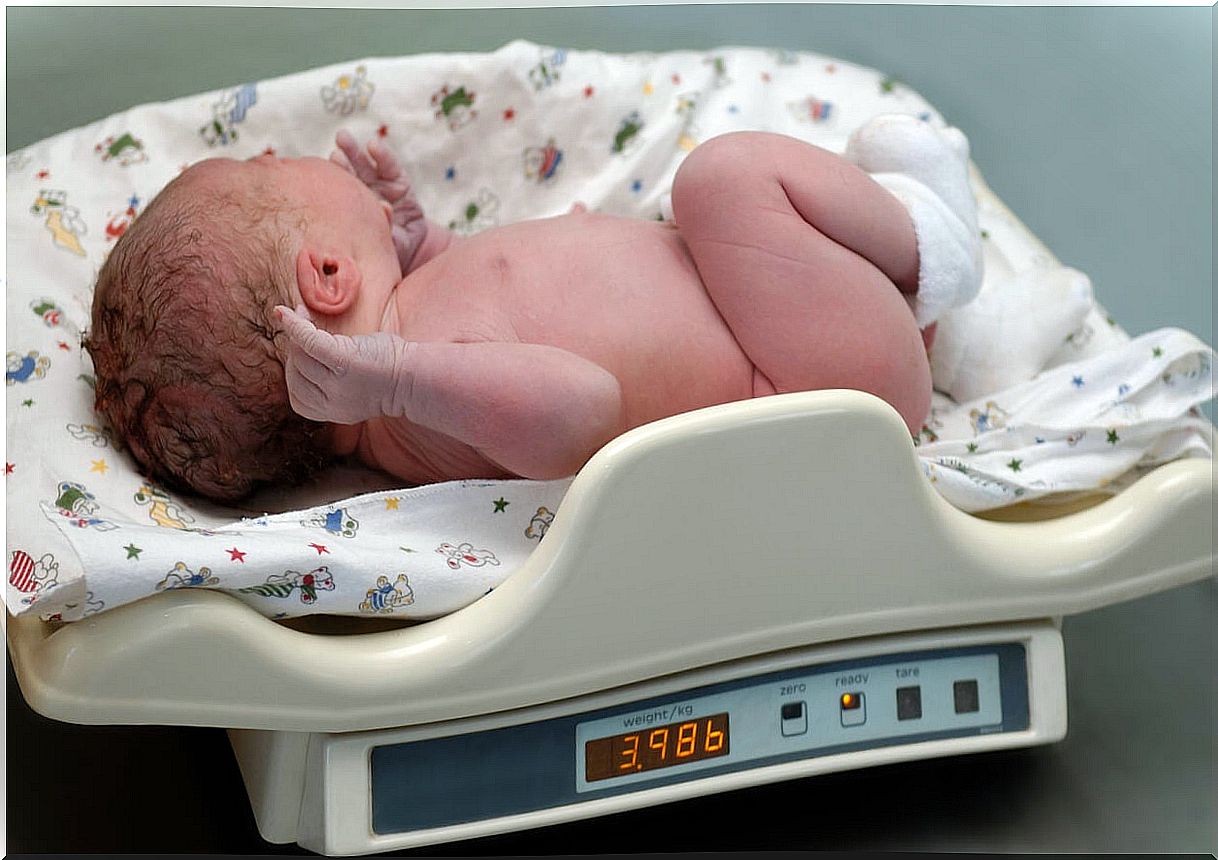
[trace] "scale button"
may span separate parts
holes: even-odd
[[[920,719],[922,715],[922,707],[920,686],[908,686],[896,689],[897,720],[904,720]]]
[[[979,711],[979,699],[978,684],[975,679],[955,681],[953,687],[955,713],[971,713]]]
[[[861,692],[842,693],[839,699],[841,722],[842,727],[860,725],[866,722],[866,703],[865,694]]]
[[[781,732],[784,737],[796,736],[806,733],[808,728],[807,714],[805,702],[801,701],[783,703],[780,708],[781,724]]]

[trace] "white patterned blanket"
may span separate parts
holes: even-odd
[[[471,481],[404,489],[367,470],[339,467],[309,487],[268,489],[239,510],[174,496],[146,481],[92,413],[92,368],[78,338],[89,319],[92,282],[112,244],[165,183],[193,161],[222,154],[242,159],[270,149],[282,155],[326,155],[340,125],[362,139],[379,134],[398,151],[430,216],[464,232],[567,211],[576,200],[609,213],[656,218],[675,171],[693,145],[719,133],[746,128],[780,131],[840,152],[851,130],[879,112],[904,112],[942,123],[940,115],[909,87],[876,71],[817,54],[746,49],[623,55],[567,51],[515,41],[494,53],[426,55],[357,61],[158,104],[143,105],[38,143],[8,156],[7,410],[8,611],[71,621],[169,588],[204,587],[224,590],[271,617],[319,613],[431,618],[467,605],[510,575],[540,541],[570,482]],[[987,275],[978,319],[943,323],[934,357],[937,381],[990,361],[1004,384],[959,405],[941,393],[918,443],[926,473],[946,498],[965,510],[980,510],[1065,491],[1118,487],[1140,468],[1180,456],[1210,456],[1209,425],[1190,409],[1212,394],[1212,351],[1184,331],[1157,331],[1132,341],[1093,303],[1085,277],[1059,265],[992,198],[981,196]],[[978,358],[978,332],[1005,349]]]

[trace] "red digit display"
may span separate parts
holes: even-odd
[[[585,773],[587,782],[667,767],[727,755],[729,751],[729,735],[728,716],[726,712],[586,741],[585,747]]]

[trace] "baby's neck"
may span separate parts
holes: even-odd
[[[406,273],[408,275],[450,247],[456,239],[456,234],[428,219],[426,233],[412,257]]]
[[[429,220],[425,235],[411,259],[408,269],[402,280],[432,259],[447,250],[458,238],[453,232]],[[353,425],[334,425],[334,453],[339,456],[346,456],[355,453],[360,444],[365,429],[365,423]],[[401,279],[390,292],[376,330],[400,336],[400,317],[397,302]]]

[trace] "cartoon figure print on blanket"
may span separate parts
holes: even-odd
[[[6,357],[6,385],[11,386],[17,383],[26,383],[33,379],[41,379],[45,377],[51,363],[49,358],[41,355],[38,350],[32,350],[24,355],[14,352],[7,352]]]
[[[54,504],[59,513],[81,528],[91,527],[101,531],[110,531],[119,528],[116,524],[94,516],[98,509],[96,497],[80,483],[71,481],[63,481],[58,484],[58,495]]]
[[[250,108],[256,104],[258,99],[257,84],[247,83],[222,94],[219,100],[212,105],[212,117],[199,130],[199,134],[209,146],[226,146],[239,140],[237,126],[245,121]]]
[[[168,589],[190,588],[215,585],[219,583],[219,578],[211,575],[211,570],[207,567],[201,567],[196,571],[191,570],[184,562],[178,561],[162,580],[156,584],[156,591],[162,591]]]
[[[466,542],[456,545],[446,542],[436,548],[436,553],[446,556],[446,564],[455,571],[465,565],[472,568],[476,568],[488,565],[498,566],[500,563],[495,554],[489,550],[483,549],[475,549],[471,543]]]
[[[335,587],[334,579],[327,566],[322,566],[305,573],[289,570],[281,574],[271,574],[263,584],[237,589],[239,593],[255,594],[260,596],[284,599],[298,591],[300,603],[308,605],[317,602],[319,590],[332,591]]]
[[[561,70],[566,61],[567,53],[564,49],[553,50],[541,49],[541,59],[536,65],[529,69],[528,77],[534,88],[538,92],[557,83],[561,80]]]
[[[348,538],[354,538],[359,528],[359,522],[343,508],[336,508],[323,513],[316,513],[308,519],[299,521],[302,526],[323,529],[333,535]]]
[[[56,585],[58,581],[59,567],[53,555],[48,552],[36,561],[26,551],[18,549],[13,552],[9,564],[9,585],[22,595],[21,600],[24,605],[30,605],[36,601],[39,592]]]
[[[126,167],[148,160],[143,143],[128,131],[117,136],[110,136],[95,145],[94,150],[103,163],[113,160],[122,167]]]
[[[57,247],[82,257],[87,256],[80,239],[87,233],[87,228],[78,208],[67,204],[67,192],[59,190],[42,189],[30,208],[32,214],[44,217],[44,227],[51,233],[53,244]]]
[[[125,201],[125,208],[118,211],[110,210],[106,211],[106,224],[104,231],[107,242],[113,242],[122,236],[138,216],[142,202],[138,195],[132,194]]]
[[[68,423],[65,428],[72,437],[80,441],[86,441],[95,447],[109,447],[111,440],[111,435],[109,430],[96,424],[80,424]]]
[[[549,138],[544,144],[526,148],[523,157],[525,177],[541,184],[554,180],[565,153],[557,147],[554,138]]]
[[[472,122],[478,115],[478,111],[473,107],[478,94],[472,91],[467,91],[464,85],[454,87],[446,83],[431,96],[431,104],[435,110],[435,119],[444,122],[450,131],[455,132]]]
[[[414,603],[414,594],[409,584],[407,577],[403,572],[391,583],[388,577],[381,575],[377,580],[375,585],[367,590],[366,598],[359,606],[360,612],[390,614],[399,607],[410,605]]]
[[[332,84],[321,87],[321,97],[326,110],[344,116],[367,109],[375,91],[375,85],[367,79],[367,67],[361,64],[355,67],[354,74],[345,73],[338,76]]]

